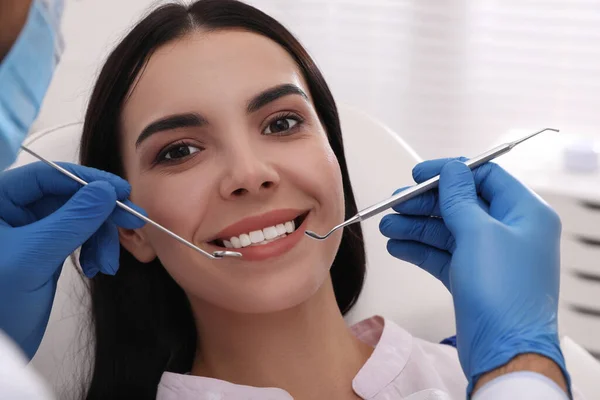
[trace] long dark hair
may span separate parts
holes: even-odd
[[[92,307],[92,320],[95,332],[95,356],[91,384],[87,395],[87,399],[115,399],[119,398],[154,399],[160,378],[164,370],[179,373],[189,372],[195,354],[197,335],[189,303],[183,291],[168,274],[158,259],[148,264],[142,264],[121,246],[119,272],[114,276],[98,275],[91,283]],[[160,46],[184,36],[198,27],[209,30],[240,29],[257,33],[269,38],[284,48],[296,62],[309,86],[317,113],[328,134],[329,141],[341,167],[345,199],[346,218],[355,214],[357,210],[345,159],[339,118],[333,97],[322,75],[302,45],[277,21],[255,8],[234,0],[200,0],[188,6],[173,4],[161,6],[139,22],[111,53],[102,69],[92,94],[86,114],[80,150],[80,163],[124,177],[119,140],[119,118],[122,106],[136,78],[152,55]],[[330,272],[338,305],[344,315],[354,305],[362,289],[365,272],[365,254],[360,225],[354,224],[346,229]]]

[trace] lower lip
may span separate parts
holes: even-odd
[[[226,249],[229,250],[238,252],[242,254],[241,260],[246,261],[261,261],[284,254],[293,248],[303,237],[309,215],[307,215],[301,225],[292,233],[287,235],[287,236],[264,245],[258,245],[235,249],[236,248]]]

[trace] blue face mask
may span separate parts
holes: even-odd
[[[0,65],[0,171],[14,162],[20,146],[37,116],[63,49],[63,44],[59,26],[62,15],[64,0],[33,0],[27,21],[18,38]]]

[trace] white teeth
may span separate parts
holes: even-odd
[[[285,234],[287,232],[285,227],[284,224],[277,224],[275,228],[276,228],[276,233],[277,231],[278,236],[281,235]]]
[[[237,249],[242,247],[242,245],[239,238],[237,237],[231,237],[231,239],[230,240],[233,246],[233,248],[235,248]]]
[[[263,229],[264,238],[267,240],[273,239],[277,237],[279,235],[275,226],[271,226]]]
[[[223,240],[223,245],[227,248],[234,248],[238,249],[243,247],[247,247],[256,244],[266,244],[284,237],[294,232],[296,228],[293,220],[273,226],[266,227],[261,230],[253,231],[247,234],[242,234],[238,236],[234,236],[227,240]]]
[[[286,236],[288,235],[286,234],[284,234],[284,235],[275,239],[269,240],[265,240],[261,242],[257,243],[253,243],[252,246],[260,246],[268,244],[273,242],[277,240]]]
[[[295,224],[294,221],[289,221],[284,224],[287,233],[291,233],[294,232],[295,228]]]
[[[239,238],[241,243],[242,247],[245,247],[249,246],[252,242],[251,238],[249,235],[245,234],[241,234]]]
[[[258,230],[260,231],[254,231],[250,232],[250,238],[253,244],[254,243],[259,243],[265,240],[265,238],[262,230]]]

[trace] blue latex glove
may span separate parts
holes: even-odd
[[[124,200],[129,196],[130,186],[125,180],[105,172],[71,164],[60,164],[64,167],[90,183],[84,187],[43,163],[36,163],[0,173],[0,327],[19,344],[29,357],[33,357],[39,346],[47,325],[56,289],[57,282],[65,259],[82,245],[80,260],[85,275],[91,277],[98,273],[115,274],[118,268],[119,248],[117,225],[127,228],[140,228],[144,222],[114,206],[117,199]]]
[[[536,195],[496,164],[488,162],[473,172],[463,163],[456,160],[445,159],[424,162],[414,167],[413,176],[417,183],[441,173],[439,189],[422,195],[394,208],[398,214],[385,215],[380,224],[381,233],[392,239],[388,242],[388,250],[393,256],[417,265],[441,280],[452,294],[456,316],[457,346],[461,365],[469,382],[468,393],[469,397],[478,378],[484,373],[504,365],[517,355],[527,353],[537,353],[552,359],[561,367],[570,387],[569,378],[559,343],[557,328],[557,316],[559,289],[559,256],[561,225],[558,215]]]

